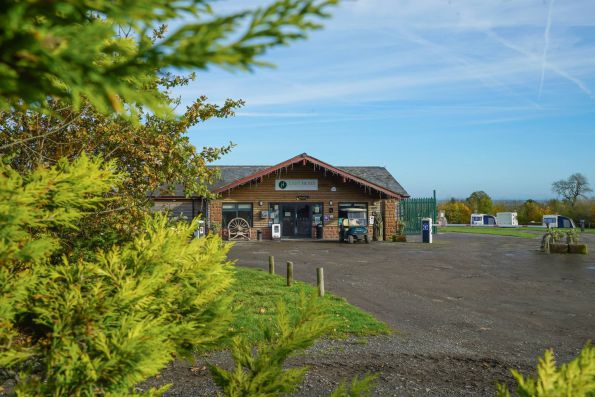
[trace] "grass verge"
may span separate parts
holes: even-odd
[[[290,316],[295,309],[301,293],[308,295],[316,293],[316,287],[306,283],[297,281],[290,287],[286,287],[286,281],[284,277],[270,275],[262,270],[236,267],[235,272],[236,280],[234,286],[235,293],[234,306],[238,308],[233,325],[234,329],[239,331],[254,341],[261,339],[261,323],[270,321],[276,313],[276,302],[280,299],[284,301]],[[322,310],[335,319],[337,325],[329,337],[339,339],[350,335],[363,336],[389,334],[391,331],[387,324],[378,320],[371,315],[350,304],[344,299],[327,293],[324,298],[320,299]]]
[[[465,233],[478,234],[484,234],[506,236],[516,237],[523,238],[535,238],[539,234],[519,230],[511,228],[482,227],[482,226],[451,226],[447,227],[443,227],[437,228],[439,232]]]
[[[545,227],[541,228],[535,227],[517,227],[519,228],[514,228],[514,230],[535,232],[543,234],[546,230]],[[580,233],[591,234],[595,234],[595,229],[586,229],[582,232],[580,231],[580,227],[577,226],[576,230]],[[562,231],[567,231],[570,229],[567,229],[563,228]]]

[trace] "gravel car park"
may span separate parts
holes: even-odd
[[[311,367],[298,396],[326,396],[341,379],[368,372],[379,373],[376,395],[419,395],[438,396],[495,395],[495,381],[511,382],[509,367],[530,372],[545,349],[554,348],[558,361],[565,361],[576,355],[584,344],[595,337],[595,260],[592,255],[547,255],[539,252],[539,239],[445,233],[437,235],[433,244],[379,242],[355,245],[315,241],[248,242],[236,244],[230,255],[238,265],[266,269],[268,256],[274,255],[278,264],[277,272],[284,272],[283,260],[294,261],[294,278],[312,283],[316,281],[316,267],[324,267],[327,290],[370,312],[389,324],[395,330],[394,335],[336,341],[321,341],[307,353],[294,359],[295,363]],[[162,373],[161,382],[175,383],[168,395],[211,395],[214,391],[207,371],[191,372],[188,364],[177,363]],[[210,357],[212,361],[225,363],[229,359],[224,352]],[[595,250],[595,236],[586,234],[582,239]]]

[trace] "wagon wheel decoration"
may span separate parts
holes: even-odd
[[[245,219],[237,217],[231,220],[228,224],[228,230],[229,240],[239,240],[241,239],[250,240],[250,227],[248,223]]]

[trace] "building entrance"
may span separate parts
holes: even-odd
[[[322,205],[320,204],[306,203],[299,202],[297,203],[279,203],[279,215],[281,226],[281,233],[282,237],[297,238],[312,238],[312,228],[314,220],[320,220],[321,209]]]

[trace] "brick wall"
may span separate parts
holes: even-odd
[[[390,239],[390,236],[396,232],[396,213],[395,200],[381,200],[370,204],[369,209],[369,217],[375,211],[377,212],[382,210],[383,214],[385,239]],[[227,238],[227,231],[222,223],[222,200],[213,200],[208,203],[211,223],[218,223],[221,227],[221,234],[223,238]],[[256,203],[254,203],[255,209],[254,216],[256,220],[255,224],[251,229],[250,237],[253,241],[257,239],[257,230],[262,230],[262,239],[267,240],[272,239],[272,234],[271,227],[261,222],[257,217],[259,210],[256,209]],[[340,229],[335,218],[325,224],[323,235],[324,240],[331,240],[338,241]],[[373,226],[368,226],[368,233],[370,241],[372,241],[373,233]],[[312,238],[316,239],[316,228],[312,227]]]
[[[324,227],[323,234],[323,238],[326,240],[338,240],[339,238],[339,229],[338,225],[334,224],[326,224]]]
[[[217,223],[220,227],[221,233],[223,232],[223,228],[221,224],[222,220],[222,202],[219,200],[211,200],[208,205],[209,209],[209,215],[210,217],[209,222],[209,226],[213,223]]]
[[[383,200],[383,208],[384,230],[384,240],[390,240],[391,236],[396,234],[396,225],[397,221],[396,216],[396,200],[392,199],[388,200]]]

